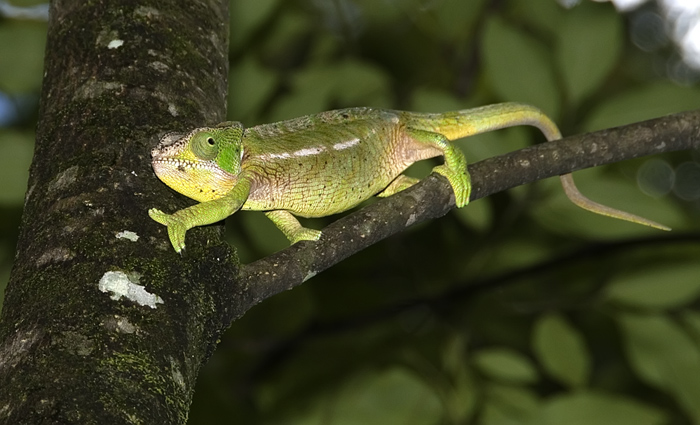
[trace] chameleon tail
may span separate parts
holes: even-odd
[[[515,103],[503,103],[464,110],[443,113],[429,114],[405,113],[404,118],[410,127],[441,133],[450,140],[453,140],[494,130],[521,125],[530,125],[536,127],[544,134],[548,141],[556,140],[561,138],[561,134],[555,123],[538,109],[530,105]],[[560,176],[561,183],[568,198],[577,206],[595,213],[648,226],[663,230],[670,230],[670,228],[650,220],[594,202],[582,194],[575,185],[572,175],[568,173]]]

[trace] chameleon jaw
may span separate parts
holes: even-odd
[[[205,202],[222,197],[231,189],[237,180],[235,176],[221,169],[213,161],[196,161],[165,157],[165,158],[153,158],[152,165],[157,177],[168,186],[180,193],[199,202]]]

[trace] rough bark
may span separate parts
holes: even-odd
[[[149,164],[150,150],[159,132],[224,120],[227,73],[228,2],[223,0],[155,1],[64,0],[51,3],[40,119],[15,264],[8,287],[0,327],[0,424],[68,423],[91,424],[141,423],[148,424],[185,423],[198,370],[212,351],[224,326],[223,312],[235,305],[236,288],[223,287],[231,282],[220,278],[220,273],[232,276],[238,266],[231,250],[221,242],[221,226],[212,226],[193,236],[191,255],[180,259],[173,255],[162,226],[154,225],[146,213],[149,206],[174,210],[185,206],[186,200],[164,189],[154,177]],[[122,289],[138,290],[136,284],[144,286],[142,297],[112,299],[106,284],[122,285]]]

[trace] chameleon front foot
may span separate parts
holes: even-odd
[[[157,222],[167,226],[170,242],[177,253],[181,253],[185,246],[185,234],[189,227],[180,219],[174,215],[167,214],[157,209],[153,208],[148,211],[150,217]]]

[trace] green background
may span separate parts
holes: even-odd
[[[570,204],[554,178],[475,202],[441,219],[418,226],[365,250],[298,288],[265,301],[233,325],[199,378],[190,424],[598,424],[700,424],[700,236],[700,153],[683,151],[575,173],[581,190],[595,200],[670,225],[674,232],[665,233],[587,213]],[[372,106],[435,112],[506,101],[536,104],[560,124],[564,135],[591,131],[700,107],[697,75],[679,66],[679,53],[661,33],[633,32],[643,13],[654,15],[653,1],[631,14],[619,14],[611,4],[583,1],[568,10],[553,0],[232,0],[229,117],[250,126],[339,107]],[[0,100],[0,140],[0,290],[9,277],[31,156],[41,80],[46,24],[40,20],[0,18]],[[246,263],[287,246],[283,235],[260,213],[241,211],[227,221],[228,236]],[[518,127],[457,142],[471,162],[544,141],[534,130]],[[654,49],[641,50],[632,41],[651,37]],[[424,176],[434,164],[429,161],[410,170]],[[319,228],[334,218],[312,221]]]

